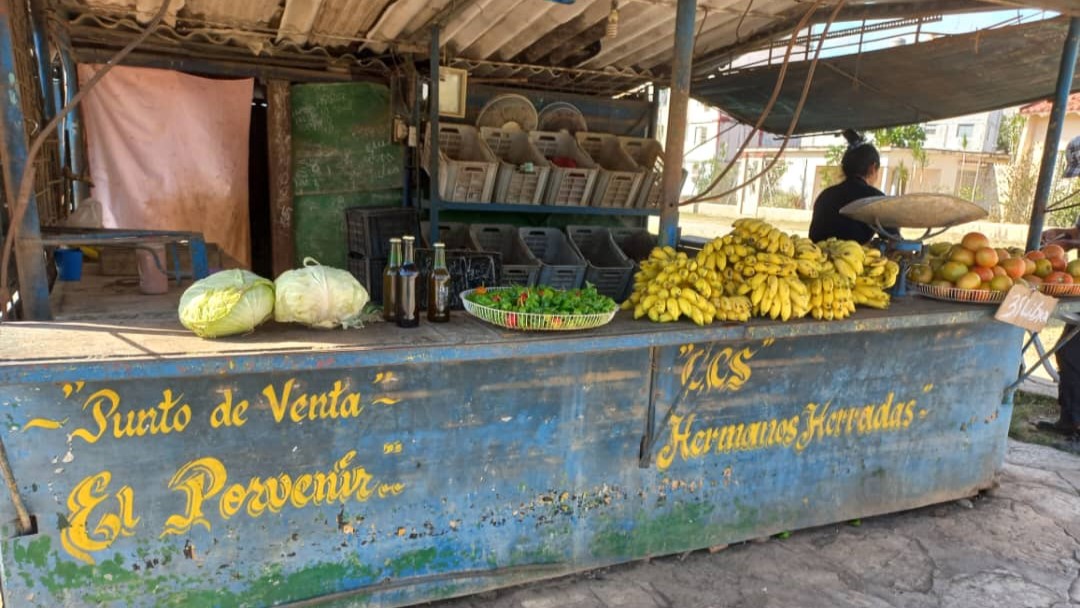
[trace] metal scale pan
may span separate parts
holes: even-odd
[[[989,212],[973,202],[950,195],[931,193],[912,193],[899,196],[878,196],[859,199],[843,207],[839,213],[873,227],[886,246],[886,254],[893,253],[899,258],[900,270],[898,280],[892,291],[893,296],[904,296],[907,292],[906,277],[911,261],[921,255],[925,239],[941,234],[950,227],[985,218]],[[921,236],[912,239],[903,237],[898,230],[905,229],[925,229]]]
[[[920,228],[927,229],[929,233],[920,238],[928,238],[930,230],[937,228],[944,229],[961,224],[982,219],[988,216],[987,211],[975,203],[955,196],[933,193],[913,193],[896,196],[878,196],[865,198],[854,201],[841,209],[840,213],[848,217],[878,228],[883,226],[893,228]]]

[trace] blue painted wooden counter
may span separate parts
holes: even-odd
[[[5,421],[4,438],[22,492],[38,522],[37,534],[14,538],[11,502],[0,499],[0,520],[7,523],[0,551],[4,600],[11,606],[264,606],[322,597],[342,606],[395,606],[461,594],[653,555],[668,554],[969,496],[989,484],[1003,457],[1011,407],[1002,394],[1019,369],[1021,331],[992,321],[990,308],[908,299],[886,313],[862,312],[847,321],[711,327],[638,323],[623,319],[594,332],[553,335],[515,334],[460,318],[446,327],[427,325],[411,332],[380,325],[347,333],[270,327],[245,338],[212,342],[185,336],[171,321],[4,326],[0,350],[0,413]]]

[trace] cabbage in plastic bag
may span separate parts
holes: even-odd
[[[182,325],[202,338],[214,338],[251,332],[258,325],[269,319],[273,314],[274,298],[273,283],[246,270],[234,269],[221,271],[197,281],[184,292],[181,298],[178,311]]]
[[[348,271],[321,265],[312,258],[305,258],[303,268],[283,272],[275,281],[276,302],[274,312],[275,319],[279,322],[297,322],[315,328],[360,327],[362,310],[369,300],[368,292]]]

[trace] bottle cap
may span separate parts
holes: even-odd
[[[393,237],[389,239],[390,244],[391,243],[400,243],[401,241],[401,239],[397,237]]]
[[[433,244],[435,248],[445,248],[445,244],[442,242],[437,242]]]
[[[415,239],[415,237],[406,235],[401,238],[405,241],[414,241]]]

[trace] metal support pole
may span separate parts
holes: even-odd
[[[694,0],[678,0],[675,37],[675,52],[672,67],[672,84],[670,88],[662,186],[663,190],[659,240],[661,245],[676,246],[678,239],[678,205],[682,180],[683,158],[688,111],[692,63],[696,6]]]
[[[439,233],[438,229],[440,200],[439,183],[439,92],[440,76],[439,72],[440,52],[440,28],[437,24],[431,28],[430,55],[430,80],[428,96],[429,108],[429,136],[428,141],[429,151],[430,209],[430,238],[433,243],[439,241]]]
[[[648,137],[656,139],[658,134],[659,106],[659,90],[655,83],[649,84],[650,94],[649,125],[648,126]]]
[[[1080,44],[1080,18],[1071,18],[1070,24],[1061,58],[1054,100],[1049,119],[1042,158],[1026,245],[1029,251],[1039,247],[1056,167],[1057,155],[1067,110],[1069,96],[1074,77]]]
[[[88,163],[86,159],[86,149],[80,111],[77,109],[67,115],[62,122],[63,128],[66,133],[69,150],[69,165],[71,173],[75,176],[72,189],[74,207],[78,208],[84,200],[90,197],[90,188],[86,178]],[[57,28],[57,34],[60,38],[58,45],[63,84],[63,100],[65,106],[70,103],[79,90],[77,70],[76,64],[70,53],[71,45],[66,28]]]
[[[0,0],[0,136],[3,147],[0,157],[7,192],[15,194],[21,186],[13,181],[19,179],[28,161],[28,139],[20,99],[14,59],[10,5],[7,0]],[[19,288],[18,293],[22,307],[22,317],[27,320],[48,320],[52,318],[49,302],[49,290],[43,249],[40,243],[40,227],[36,197],[31,195],[26,202],[27,208],[22,218],[14,248]]]
[[[45,12],[45,3],[41,0],[31,0],[29,4],[32,39],[40,89],[42,94],[44,117],[45,122],[51,120],[57,111],[52,85],[51,68],[51,56],[49,48]]]

